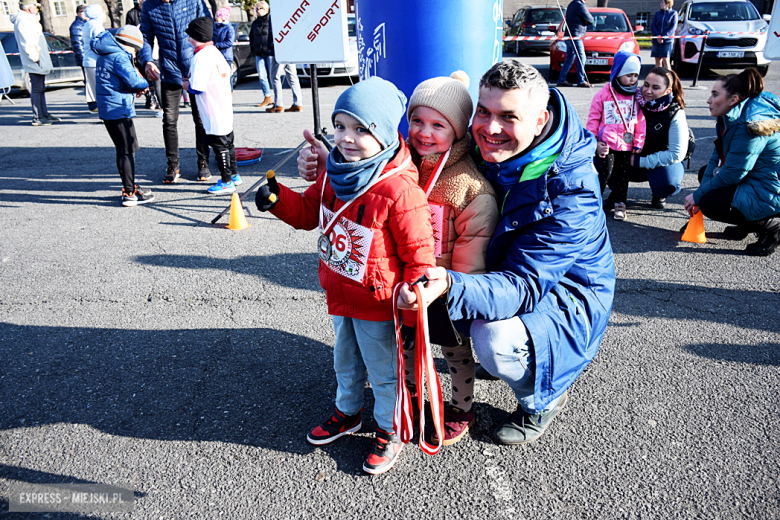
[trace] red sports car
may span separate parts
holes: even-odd
[[[629,19],[623,10],[611,8],[593,8],[588,10],[594,18],[594,24],[589,27],[585,37],[597,37],[605,39],[584,39],[585,57],[585,71],[587,76],[609,77],[614,55],[621,50],[630,51],[639,54],[639,46],[634,36],[634,32],[644,30],[644,26],[636,26],[632,31]],[[566,56],[566,46],[564,41],[553,41],[550,50],[550,65],[549,78],[551,82],[556,82],[560,76],[561,68]],[[557,37],[569,36],[564,21],[557,27]],[[576,74],[576,61],[570,69],[569,74]]]

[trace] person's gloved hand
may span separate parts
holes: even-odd
[[[255,201],[258,210],[262,212],[267,212],[275,207],[279,199],[279,194],[280,192],[279,185],[275,178],[275,174],[273,170],[269,170],[266,177],[268,182],[257,190]]]

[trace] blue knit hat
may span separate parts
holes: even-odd
[[[394,84],[379,77],[374,76],[355,84],[342,93],[337,100],[332,116],[332,123],[337,113],[343,113],[356,119],[369,131],[384,149],[395,146],[398,142],[398,128],[401,118],[405,115],[407,98]]]

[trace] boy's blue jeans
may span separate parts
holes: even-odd
[[[375,400],[374,409],[374,417],[378,427],[387,432],[393,433],[393,419],[397,387],[397,347],[393,320],[377,322],[367,321],[348,317],[332,316],[336,338],[334,349],[334,368],[337,380],[336,406],[344,414],[353,415],[359,412],[363,406],[365,381],[367,376],[371,384]]]

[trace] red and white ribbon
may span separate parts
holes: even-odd
[[[559,41],[572,40],[598,40],[621,39],[626,39],[626,36],[585,36],[581,37],[535,36],[505,36],[502,41],[551,41],[555,40]],[[664,36],[663,39],[691,39],[704,38],[709,35],[718,34],[741,35],[750,35],[759,36],[766,33],[752,32],[716,31],[708,31],[708,34],[696,35],[680,35]],[[634,39],[639,40],[653,40],[658,38],[658,36],[635,36]]]
[[[418,394],[419,418],[419,445],[423,452],[429,455],[436,455],[441,448],[444,435],[443,401],[440,383],[431,352],[426,308],[420,305],[417,314],[415,346],[416,381]],[[402,284],[397,284],[393,291],[393,308],[397,347],[398,370],[397,374],[398,380],[397,395],[394,416],[394,428],[403,443],[411,442],[413,434],[413,423],[411,397],[405,382],[405,363],[397,302],[398,292]],[[425,439],[425,427],[424,396],[426,382],[438,445],[431,445]],[[418,302],[423,302],[419,284],[415,284],[410,287],[415,292]]]

